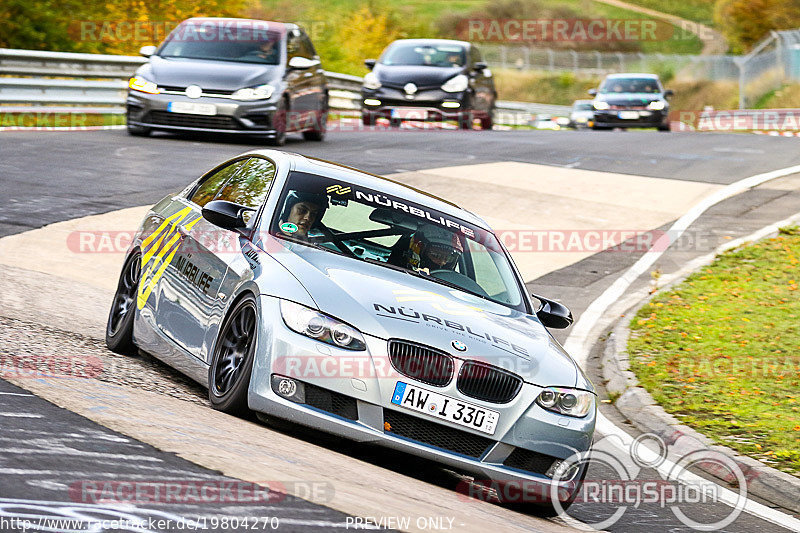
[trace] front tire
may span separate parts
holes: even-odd
[[[327,127],[328,111],[329,113],[327,98],[326,99],[321,110],[316,116],[316,122],[312,130],[306,131],[302,134],[305,140],[319,142],[324,141],[327,131]]]
[[[150,136],[151,132],[152,132],[151,128],[145,127],[143,126],[127,125],[127,130],[128,134],[132,136],[145,137]]]
[[[141,275],[141,253],[137,250],[128,257],[121,272],[117,288],[108,317],[105,338],[106,345],[111,351],[121,354],[134,354],[136,349],[133,340],[133,326],[139,282]]]
[[[272,125],[275,132],[274,136],[268,139],[269,144],[273,146],[284,146],[286,141],[287,113],[287,109],[288,107],[285,99],[281,99],[272,118]]]
[[[254,297],[249,295],[239,301],[230,312],[223,323],[215,345],[211,365],[209,369],[209,400],[213,408],[230,414],[239,415],[247,413],[248,409],[247,397],[254,357],[258,316]]]

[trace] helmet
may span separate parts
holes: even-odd
[[[320,209],[316,220],[315,225],[322,219],[328,206],[328,199],[326,195],[322,194],[292,190],[287,194],[279,220],[284,222],[288,220],[289,216],[294,205],[301,202],[306,202],[318,205]]]
[[[450,268],[454,267],[455,263],[463,252],[463,245],[458,235],[442,227],[430,225],[426,225],[417,231],[415,235],[422,243],[423,247],[421,266],[435,269]],[[444,264],[439,264],[433,263],[428,256],[431,251],[444,259]]]

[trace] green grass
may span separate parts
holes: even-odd
[[[94,114],[72,113],[5,113],[0,106],[0,127],[78,127],[91,126],[122,125],[126,123],[124,114]]]
[[[800,229],[783,228],[779,236],[722,255],[710,266],[693,275],[674,290],[660,294],[638,312],[631,322],[631,336],[628,347],[632,369],[642,384],[664,408],[685,423],[718,442],[794,475],[800,475],[800,287]]]
[[[688,20],[712,26],[715,0],[625,0],[629,3],[666,13],[678,16]]]

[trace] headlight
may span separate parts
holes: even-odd
[[[314,339],[342,348],[353,350],[365,350],[366,346],[362,334],[349,325],[307,307],[282,299],[280,303],[282,317],[286,325],[291,329],[296,332]]]
[[[648,107],[649,109],[654,110],[663,110],[666,106],[666,102],[662,100],[656,100],[649,103]]]
[[[590,392],[576,389],[566,388],[550,387],[542,390],[536,400],[539,405],[548,410],[561,414],[574,417],[582,417],[586,416],[594,405],[594,394]]]
[[[452,93],[465,91],[468,87],[469,81],[466,75],[460,74],[449,80],[440,87],[443,91]]]
[[[241,100],[256,100],[269,99],[272,95],[274,91],[274,87],[268,84],[266,84],[253,87],[240,89],[234,92],[231,96],[231,98]]]
[[[369,72],[364,76],[363,81],[363,86],[364,88],[373,90],[381,87],[381,84],[377,76],[374,72]]]
[[[598,110],[606,110],[610,108],[610,105],[605,101],[597,101],[593,103],[593,107]]]
[[[140,76],[136,76],[129,79],[129,88],[133,90],[150,94],[159,94],[160,91],[156,83],[147,80]]]

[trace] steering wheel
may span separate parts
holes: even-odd
[[[468,291],[487,297],[488,297],[488,293],[474,280],[465,275],[455,271],[446,269],[438,269],[430,272],[429,276],[445,281],[463,288]]]

